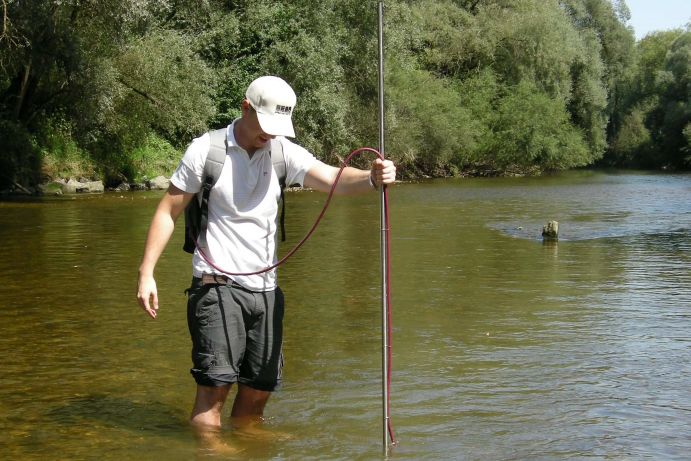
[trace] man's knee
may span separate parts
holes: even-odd
[[[197,390],[194,407],[192,412],[191,421],[193,425],[207,427],[220,427],[220,416],[229,391],[231,386],[229,385],[215,387],[198,385]]]

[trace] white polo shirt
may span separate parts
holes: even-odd
[[[225,271],[236,273],[254,272],[273,265],[277,260],[276,234],[280,186],[270,158],[270,143],[250,157],[246,151],[237,145],[233,130],[234,122],[226,128],[228,150],[222,172],[217,183],[210,193],[207,234],[208,252],[204,252],[214,265]],[[177,169],[171,178],[171,184],[185,192],[196,193],[200,192],[205,161],[210,147],[210,137],[207,133],[193,141],[187,149]],[[286,165],[286,185],[303,184],[305,174],[318,160],[305,149],[281,137]],[[277,286],[275,269],[259,275],[230,277],[250,291],[271,291]],[[196,249],[193,258],[193,274],[199,278],[203,273],[222,274],[207,263]]]

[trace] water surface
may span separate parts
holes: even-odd
[[[399,444],[391,459],[533,460],[564,459],[689,459],[691,440],[691,175],[574,172],[541,178],[443,180],[393,186],[390,193],[392,226],[393,358],[392,417]],[[149,220],[161,194],[142,192],[0,203],[0,235],[5,246],[0,262],[0,363],[0,455],[6,459],[230,459],[200,451],[186,423],[194,394],[183,290],[190,280],[189,255],[181,251],[182,234],[177,230],[156,271],[162,311],[155,322],[142,313],[134,298],[137,269]],[[289,441],[242,439],[226,429],[221,438],[244,450],[241,459],[381,459],[379,248],[379,198],[373,196],[336,198],[314,237],[280,272],[279,279],[287,298],[284,386],[267,405],[267,429],[293,434]],[[315,192],[288,193],[287,250],[307,231],[326,197]],[[561,237],[557,244],[543,244],[539,231],[548,220],[559,220]]]

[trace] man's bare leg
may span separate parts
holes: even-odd
[[[228,385],[216,387],[197,385],[197,389],[195,401],[190,420],[191,425],[194,429],[202,447],[217,452],[221,452],[231,454],[237,452],[238,450],[222,442],[220,435],[222,410],[231,386],[229,383]]]
[[[272,392],[257,390],[242,384],[238,384],[238,390],[231,413],[233,427],[239,435],[255,438],[271,440],[284,440],[291,437],[287,434],[262,429],[261,426],[265,406]]]
[[[254,418],[261,419],[266,404],[272,392],[258,390],[245,385],[238,383],[238,390],[234,402],[231,414],[232,418]]]
[[[233,426],[240,434],[255,437],[265,437],[270,436],[270,432],[263,430],[258,427],[262,420],[265,406],[272,392],[257,390],[242,384],[238,384],[238,390],[236,395],[231,413]]]

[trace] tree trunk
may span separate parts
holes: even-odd
[[[14,115],[16,120],[19,120],[22,111],[28,88],[29,84],[29,80],[31,69],[31,59],[24,69],[24,75],[22,79],[17,100],[15,107]]]

